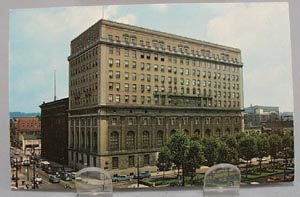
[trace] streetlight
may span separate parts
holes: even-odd
[[[13,164],[16,170],[15,174],[15,178],[16,188],[18,188],[18,178],[19,180],[18,173],[19,168],[20,170],[21,165],[21,161],[17,158],[15,158],[13,162]]]
[[[32,143],[31,157],[31,161],[33,165],[33,189],[36,189],[36,163],[35,159],[36,161],[35,149],[33,144]]]

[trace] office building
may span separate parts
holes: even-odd
[[[171,34],[101,19],[70,42],[71,52],[69,59],[69,164],[77,168],[88,166],[96,166],[109,170],[112,174],[120,172],[135,172],[137,165],[144,171],[154,171],[159,150],[176,130],[181,129],[189,136],[197,136],[201,138],[213,135],[220,136],[235,132],[243,131],[243,65],[241,59],[241,50],[234,48],[220,45]]]

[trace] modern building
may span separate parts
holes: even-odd
[[[258,105],[252,106],[245,108],[245,124],[247,127],[258,126],[263,126],[262,124],[266,123],[267,122],[271,122],[278,121],[279,119],[279,107],[273,106],[260,106]]]
[[[67,98],[62,99],[46,103],[45,102],[40,106],[41,110],[41,133],[42,151],[41,153],[43,158],[47,159],[51,161],[65,165],[68,164],[68,117],[69,99]]]
[[[88,166],[96,166],[109,170],[112,174],[126,172],[136,173],[136,166],[140,166],[142,171],[149,171],[156,170],[155,166],[160,149],[174,132],[179,129],[184,130],[188,136],[197,136],[201,138],[212,135],[225,135],[230,133],[243,131],[243,64],[241,58],[241,50],[234,48],[220,45],[171,34],[106,20],[102,19],[71,41],[71,53],[69,57],[69,145],[69,164],[77,168]]]

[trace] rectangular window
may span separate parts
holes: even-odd
[[[124,64],[126,69],[127,68],[129,67],[129,61],[127,60],[125,60]]]
[[[129,50],[128,49],[124,49],[124,55],[125,57],[129,57]]]
[[[125,80],[128,80],[129,78],[129,72],[125,72]]]
[[[125,103],[128,103],[129,101],[129,95],[125,95],[124,99],[125,97]]]
[[[118,103],[120,102],[120,95],[116,95],[115,102]]]
[[[135,81],[136,81],[136,73],[132,73],[132,80]]]
[[[119,158],[117,157],[112,157],[112,168],[114,169],[119,168]]]
[[[113,65],[113,59],[111,57],[109,60],[109,66],[112,67]]]
[[[120,89],[120,83],[116,83],[116,90],[119,91]]]
[[[113,78],[113,71],[111,70],[109,70],[109,78]]]
[[[134,167],[135,165],[135,157],[133,156],[129,156],[128,159],[128,167]]]
[[[132,97],[132,102],[135,103],[137,102],[137,97],[138,96],[134,95]]]
[[[129,84],[127,83],[125,83],[124,88],[125,92],[129,92]]]
[[[116,67],[120,67],[120,59],[116,59]]]
[[[113,100],[113,95],[111,94],[109,94],[109,99],[108,97],[109,102],[112,102]]]
[[[135,58],[136,58],[136,50],[133,50],[132,53],[132,57]]]
[[[116,71],[116,78],[119,79],[120,77],[120,71]]]
[[[113,90],[113,82],[109,82],[109,90]]]
[[[113,47],[110,46],[109,49],[109,54],[113,54]]]
[[[135,69],[136,67],[136,62],[134,60],[132,63],[132,68]]]

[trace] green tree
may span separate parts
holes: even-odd
[[[204,156],[206,160],[206,165],[211,166],[215,164],[218,154],[217,150],[219,142],[220,142],[219,138],[212,137],[208,137],[203,140],[204,148]]]
[[[262,161],[263,157],[267,157],[269,152],[270,146],[268,138],[268,136],[264,134],[258,134],[257,136],[256,134],[257,150],[257,156],[259,159],[260,173],[261,175],[262,169]]]
[[[276,158],[277,158],[278,154],[282,149],[282,140],[280,136],[276,134],[273,134],[269,136],[269,145],[270,143],[269,155],[271,155],[271,160],[273,171],[275,170],[275,166],[274,166]]]
[[[165,171],[169,169],[170,169],[170,168],[172,164],[172,160],[171,153],[170,149],[166,146],[163,146],[161,149],[161,150],[158,156],[157,166],[160,171],[163,171],[163,179],[164,177]]]
[[[180,130],[173,134],[167,144],[168,147],[171,153],[172,162],[176,165],[178,172],[178,176],[179,174],[180,169],[182,169],[182,183],[184,187],[184,177],[185,173],[184,166],[186,158],[188,153],[189,147],[189,142],[188,138],[183,131]]]
[[[238,164],[239,160],[238,153],[238,143],[235,137],[235,135],[227,135],[223,140],[227,145],[229,147],[230,155],[232,156],[231,161],[230,163],[234,164]]]
[[[222,141],[221,140],[218,144],[216,152],[217,152],[216,162],[219,163],[232,163],[233,159],[233,155],[231,153],[230,149],[226,143]]]
[[[200,167],[201,164],[204,160],[203,146],[200,142],[199,140],[190,140],[189,147],[186,159],[185,162],[186,160],[184,167],[185,165],[185,171],[191,173],[191,179],[193,182],[193,179],[195,175],[195,170]]]
[[[245,135],[247,136],[242,137],[239,142],[239,153],[240,157],[247,161],[246,168],[246,177],[247,179],[248,171],[248,162],[251,168],[251,159],[256,156],[257,151],[257,147],[256,140],[253,136]]]
[[[294,139],[291,133],[287,133],[283,136],[282,141],[282,150],[279,154],[279,157],[284,159],[284,180],[286,177],[286,171],[288,166],[287,166],[289,162],[288,163],[289,159],[290,159],[294,157]]]

